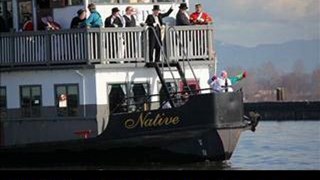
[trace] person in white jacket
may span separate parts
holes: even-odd
[[[230,79],[228,77],[228,73],[226,71],[222,71],[220,77],[214,77],[210,79],[209,79],[208,83],[212,88],[214,92],[233,92],[232,84]]]

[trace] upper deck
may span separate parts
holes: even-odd
[[[149,44],[147,27],[135,27],[131,28],[103,28],[81,29],[74,29],[55,31],[14,32],[8,33],[0,33],[0,71],[15,70],[21,68],[40,66],[45,68],[60,65],[64,65],[64,67],[71,67],[76,64],[83,65],[118,63],[144,63],[148,62],[148,50]],[[168,26],[164,29],[163,38],[163,49],[161,59],[172,60],[183,60],[187,59],[191,61],[210,61],[214,60],[213,30],[212,26]]]

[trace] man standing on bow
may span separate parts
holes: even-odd
[[[148,28],[150,28],[148,32],[149,34],[149,47],[150,45],[149,54],[149,62],[153,62],[153,57],[154,49],[156,50],[155,53],[155,62],[159,62],[160,60],[160,48],[162,44],[161,39],[161,29],[164,24],[162,19],[165,17],[169,16],[173,10],[172,5],[171,7],[165,14],[160,13],[160,9],[159,5],[154,5],[152,10],[153,12],[152,14],[148,15],[145,23],[150,27]],[[157,39],[160,41],[159,43],[157,40]]]
[[[191,24],[198,25],[203,25],[212,24],[213,22],[213,18],[210,17],[207,13],[203,12],[203,9],[201,4],[196,4],[195,7],[196,11],[190,15],[190,20]]]
[[[214,92],[233,92],[232,84],[233,85],[234,85],[243,79],[247,77],[247,73],[245,70],[244,72],[232,77],[228,78],[228,75],[226,71],[222,71],[220,77],[217,77],[215,74],[210,80],[209,78],[208,83],[212,88]]]

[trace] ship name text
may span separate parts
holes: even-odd
[[[181,119],[177,116],[167,116],[163,113],[159,113],[154,117],[156,118],[149,117],[149,116],[148,112],[147,114],[141,113],[138,119],[134,120],[135,119],[128,119],[124,121],[125,128],[129,129],[133,129],[139,127],[143,128],[154,127],[160,127],[164,126],[175,125],[179,124],[180,120]]]

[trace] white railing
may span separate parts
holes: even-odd
[[[213,60],[213,54],[214,50],[213,45],[213,28],[209,26],[175,26],[167,28],[166,39],[166,47],[167,55],[170,60],[181,59],[185,59],[187,58],[191,60],[207,60],[205,59]]]
[[[136,27],[132,28],[100,28],[84,29],[53,31],[22,32],[14,33],[4,33],[0,34],[0,66],[37,65],[66,64],[83,63],[105,63],[124,62],[148,62],[147,48],[149,43],[146,29],[142,27]],[[164,42],[166,54],[169,60],[179,60],[188,58],[190,60],[212,60],[213,44],[213,28],[208,26],[177,26],[166,28]]]

